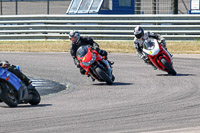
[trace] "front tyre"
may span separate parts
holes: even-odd
[[[112,80],[114,83],[115,77],[112,73]]]
[[[28,102],[32,105],[38,105],[39,104],[41,100],[39,92],[34,88],[34,89],[29,90],[32,92],[30,92],[32,96],[32,99]]]
[[[113,83],[113,82],[108,75],[109,74],[105,74],[107,73],[98,67],[96,69],[97,74],[101,77],[99,78],[103,79],[108,85],[112,85]]]
[[[162,58],[161,61],[162,63],[165,67],[169,75],[174,75],[175,76],[176,75],[176,71],[175,71],[170,63],[164,58]]]
[[[17,93],[13,87],[13,86],[10,85],[6,83],[2,83],[0,86],[0,97],[1,101],[5,102],[9,107],[17,107],[18,105]]]

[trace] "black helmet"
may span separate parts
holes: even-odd
[[[71,31],[69,34],[69,38],[73,43],[77,43],[79,41],[80,37],[80,33],[77,31]]]
[[[138,39],[140,39],[143,35],[144,37],[144,31],[142,27],[138,26],[136,28],[135,26],[134,33],[135,37]]]

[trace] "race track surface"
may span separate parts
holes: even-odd
[[[149,132],[153,133],[194,132],[200,132],[200,55],[174,55],[174,66],[178,76],[169,76],[164,72],[158,70],[154,70],[151,66],[147,65],[134,54],[109,54],[109,59],[115,61],[114,68],[114,74],[116,78],[115,83],[111,86],[96,81],[94,82],[89,78],[80,74],[78,69],[75,66],[69,53],[14,53],[0,52],[0,60],[9,60],[12,64],[19,65],[25,74],[36,79],[45,79],[61,83],[67,85],[66,90],[50,95],[42,96],[41,104],[37,106],[24,105],[20,105],[16,108],[8,108],[4,103],[0,103],[0,133],[8,133],[12,132],[19,133],[128,133]]]

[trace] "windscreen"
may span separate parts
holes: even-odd
[[[88,52],[88,47],[86,46],[82,46],[79,48],[78,49],[76,53],[76,56],[81,57],[81,58],[85,56]]]
[[[155,45],[154,41],[149,40],[145,40],[144,43],[144,49],[150,50],[154,49]]]

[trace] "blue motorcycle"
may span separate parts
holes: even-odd
[[[29,103],[32,105],[38,105],[40,102],[40,96],[39,92],[34,88],[36,87],[31,87],[31,88],[25,85],[25,83],[19,79],[16,75],[9,71],[7,70],[9,69],[5,68],[0,67],[0,102],[4,102],[5,103],[10,107],[17,107],[19,103],[20,104],[25,104]]]

